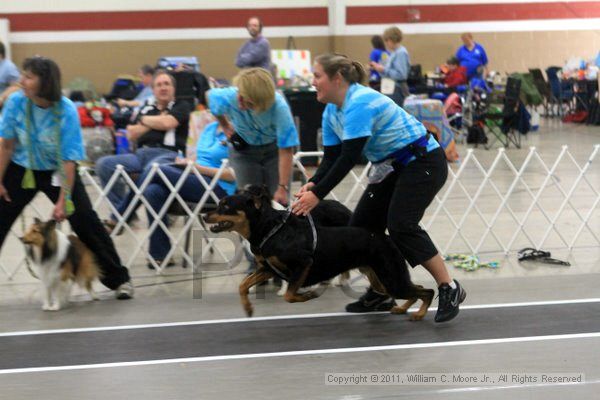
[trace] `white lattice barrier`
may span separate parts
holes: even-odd
[[[526,152],[514,152],[512,160],[502,147],[497,153],[485,152],[486,157],[477,158],[474,150],[468,150],[461,164],[450,164],[447,182],[427,211],[422,223],[442,253],[466,252],[476,254],[495,252],[509,254],[525,247],[551,249],[598,248],[600,244],[600,193],[600,170],[596,161],[600,145],[594,145],[584,160],[577,160],[564,145],[552,160],[545,160],[533,146]],[[212,191],[228,162],[224,162],[219,172],[210,182],[206,182],[194,167],[189,165],[178,182],[173,186],[155,165],[146,179],[138,188],[122,168],[117,169],[105,188],[101,188],[86,169],[81,171],[94,206],[102,216],[115,211],[105,197],[118,178],[124,179],[147,210],[151,208],[142,193],[154,175],[160,176],[171,193],[159,212],[149,211],[156,219],[150,227],[134,230],[125,222],[132,211],[131,206],[119,219],[117,229],[122,226],[129,237],[126,249],[118,246],[123,262],[129,267],[147,253],[147,242],[153,229],[165,228],[161,218],[173,202],[178,202],[190,217],[182,229],[169,231],[172,249],[162,266],[156,266],[159,274],[171,257],[178,253],[190,264],[194,261],[181,247],[187,229],[201,228],[196,215],[209,198],[217,200]],[[354,169],[330,195],[353,209],[367,184],[366,178],[370,165]],[[22,247],[14,240],[20,233],[20,224],[16,223],[11,233],[13,244],[4,247],[0,256],[0,276],[12,278],[24,264]],[[183,181],[190,174],[195,174],[207,192],[192,210],[177,192]],[[295,165],[307,179],[313,171],[302,164],[303,157],[322,157],[320,152],[296,153],[294,160]],[[35,202],[25,210],[28,216],[48,217],[49,212],[41,213],[39,203]],[[221,258],[226,259],[219,246],[212,246]],[[123,239],[112,234],[118,245]]]
[[[183,247],[186,234],[190,229],[204,230],[198,216],[209,200],[215,203],[219,200],[213,190],[224,171],[229,165],[228,160],[224,160],[213,178],[208,183],[191,162],[186,166],[177,182],[173,185],[160,169],[160,164],[153,164],[146,177],[138,186],[120,164],[103,189],[87,168],[80,168],[80,175],[95,209],[101,217],[112,213],[117,220],[117,224],[111,235],[117,245],[123,264],[129,268],[142,256],[154,265],[157,274],[161,274],[177,252],[190,265],[197,267],[199,261],[209,252],[214,251],[226,262],[227,258],[220,248],[214,245],[215,239],[206,237],[207,246],[203,246],[201,254],[196,261]],[[148,254],[148,241],[154,229],[164,229],[171,243],[171,250],[159,266]],[[121,215],[107,199],[107,195],[118,180],[123,180],[134,195],[128,208]],[[158,212],[152,208],[143,193],[156,176],[171,192]],[[205,193],[196,204],[187,203],[179,194],[179,189],[190,175],[196,176]],[[180,229],[171,229],[165,225],[162,219],[174,202],[178,202],[186,215],[184,226]],[[134,211],[135,203],[140,203],[146,211],[152,215],[154,221],[145,229],[134,229],[126,222]],[[0,257],[0,269],[9,279],[13,278],[25,263],[24,252],[21,246],[9,246],[12,251],[17,250],[19,255],[12,269],[4,263],[5,257]],[[31,216],[32,213],[42,219],[47,219],[50,212],[43,213],[39,210],[40,204],[36,198],[25,211],[25,215]],[[17,241],[24,228],[19,219],[11,231],[7,240]],[[116,235],[121,228],[126,233],[122,235]],[[25,219],[31,224],[31,218]]]

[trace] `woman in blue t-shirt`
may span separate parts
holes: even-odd
[[[234,87],[212,89],[208,93],[208,104],[211,111],[219,121],[229,141],[229,158],[236,175],[237,182],[240,187],[248,185],[266,185],[275,201],[287,206],[289,194],[288,185],[291,177],[294,147],[299,145],[299,139],[289,105],[281,94],[276,92],[271,74],[263,68],[249,68],[241,71],[234,79]]]
[[[373,232],[384,233],[387,228],[392,239],[411,266],[423,265],[435,279],[439,287],[440,299],[435,321],[442,322],[450,320],[458,314],[458,306],[465,296],[465,292],[456,280],[451,279],[443,260],[428,235],[418,224],[425,211],[446,181],[448,170],[443,150],[420,122],[397,105],[388,97],[362,85],[366,74],[361,64],[341,55],[326,54],[316,57],[313,69],[314,77],[313,84],[317,91],[317,100],[327,104],[323,116],[323,134],[324,158],[316,173],[296,195],[298,200],[291,206],[294,213],[304,215],[311,211],[352,169],[363,153],[373,164],[367,186],[353,214],[351,225],[365,228]],[[371,288],[356,302],[347,305],[346,310],[350,312],[389,311],[395,304],[394,300],[382,291],[378,282],[371,282]]]
[[[210,184],[212,179],[220,169],[223,159],[228,158],[227,138],[217,122],[213,122],[205,127],[197,143],[197,152],[194,166],[207,184]],[[156,173],[144,191],[143,196],[148,202],[156,214],[160,212],[172,192],[159,173]],[[162,263],[171,249],[170,239],[161,226],[156,226],[150,237],[149,250],[150,255],[158,265]],[[199,202],[206,192],[206,188],[194,173],[191,171],[179,188],[178,193],[185,202]],[[166,164],[160,165],[159,169],[174,187],[178,184],[190,159],[177,157],[174,164]],[[236,188],[234,172],[231,168],[226,168],[222,173],[219,180],[213,189],[213,193],[219,198],[233,194]],[[155,219],[154,214],[149,211],[147,213],[149,226],[153,225]],[[167,227],[166,213],[163,218],[163,222]],[[152,262],[147,266],[153,268]],[[211,197],[207,202],[211,203]]]
[[[38,192],[42,191],[54,204],[52,218],[59,222],[67,218],[73,230],[95,255],[102,272],[102,284],[115,291],[118,299],[129,299],[134,295],[127,268],[122,266],[114,245],[93,208],[83,185],[76,171],[78,161],[84,159],[83,139],[77,111],[72,102],[61,94],[61,76],[59,68],[55,62],[45,57],[34,57],[24,60],[21,84],[22,90],[11,95],[5,104],[0,122],[0,248],[13,223]]]
[[[386,50],[384,41],[381,35],[374,35],[371,39],[371,43],[373,48],[370,54],[369,59],[370,62],[381,64],[385,64],[389,56],[389,52]],[[381,84],[381,76],[379,72],[373,68],[371,68],[369,78],[369,86],[375,90],[380,92]]]

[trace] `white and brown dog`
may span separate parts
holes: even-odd
[[[56,228],[56,221],[43,222],[36,218],[21,240],[26,245],[28,258],[36,266],[45,291],[42,309],[46,311],[57,311],[67,304],[73,282],[77,283],[88,291],[93,299],[98,300],[92,288],[93,281],[101,276],[93,254],[81,241],[76,235],[67,235]]]

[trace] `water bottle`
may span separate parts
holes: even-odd
[[[129,144],[127,136],[127,132],[126,129],[118,129],[115,135],[116,154],[125,154],[130,153]]]

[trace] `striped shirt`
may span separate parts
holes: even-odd
[[[427,133],[425,127],[414,117],[399,107],[387,96],[359,84],[351,84],[348,90],[341,110],[334,104],[327,104],[323,116],[323,146],[331,146],[340,144],[344,141],[364,137],[369,137],[363,151],[367,159],[372,162],[382,161],[392,154],[423,136]],[[440,145],[430,136],[426,150],[431,151]]]
[[[240,110],[238,102],[238,89],[234,87],[211,89],[208,94],[208,101],[211,112],[216,116],[225,115],[232,121],[235,130],[249,145],[265,145],[277,141],[278,148],[287,148],[299,145],[299,139],[289,106],[280,93],[275,93],[275,102],[269,109],[258,114],[252,110]]]

